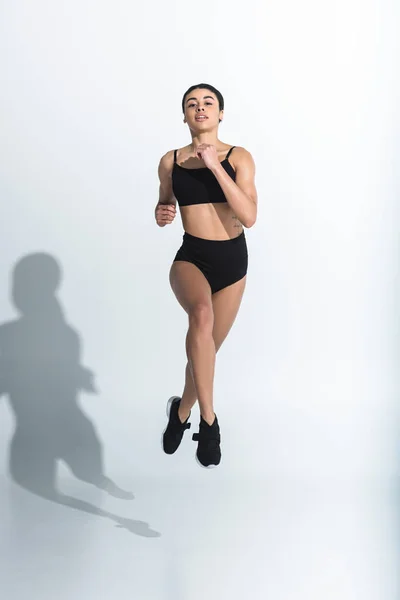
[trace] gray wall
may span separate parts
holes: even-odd
[[[109,475],[117,474],[123,487],[128,474],[158,482],[184,478],[199,482],[208,476],[193,463],[194,450],[167,460],[159,447],[167,398],[182,391],[185,357],[186,317],[169,289],[168,268],[183,235],[179,216],[171,228],[157,229],[152,212],[158,198],[157,166],[161,154],[190,140],[180,112],[181,95],[189,85],[204,80],[220,88],[226,99],[226,118],[220,130],[221,140],[248,148],[256,161],[260,212],[256,226],[246,232],[250,257],[247,291],[236,324],[217,358],[215,402],[223,434],[224,462],[217,474],[220,479],[283,477],[337,479],[356,487],[383,478],[387,481],[397,472],[396,339],[397,309],[393,300],[398,222],[394,196],[398,188],[394,166],[398,87],[396,71],[395,9],[390,2],[346,3],[249,2],[245,4],[131,3],[82,0],[66,2],[1,2],[0,49],[1,88],[0,173],[0,304],[1,336],[26,362],[19,395],[23,415],[45,429],[54,397],[78,394],[77,399],[96,431]],[[7,475],[7,457],[13,430],[13,417],[6,395],[0,402],[0,471]],[[52,266],[39,256],[15,272],[16,265],[25,256],[44,252],[55,259],[63,272],[57,296],[64,318],[51,299]],[[32,318],[22,322],[10,292],[16,276],[20,299]],[[77,392],[86,376],[80,367],[92,370],[97,393]],[[38,375],[49,384],[45,396],[39,392]],[[60,475],[66,482],[71,475],[62,467]]]

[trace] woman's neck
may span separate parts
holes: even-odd
[[[208,144],[213,145],[217,147],[220,143],[220,142],[216,134],[211,132],[205,132],[192,137],[192,142],[191,146],[194,151],[199,145],[204,144]]]

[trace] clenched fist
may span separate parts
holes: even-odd
[[[155,211],[155,218],[158,226],[162,227],[168,224],[171,224],[174,219],[176,215],[176,206],[173,204],[158,204]]]
[[[212,169],[220,165],[220,161],[218,157],[217,149],[214,145],[203,143],[198,146],[196,150],[197,157],[202,159],[207,168]]]

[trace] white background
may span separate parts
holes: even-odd
[[[157,165],[162,154],[191,140],[181,113],[181,95],[191,85],[204,80],[222,91],[226,104],[220,139],[249,149],[256,161],[259,210],[257,225],[246,232],[249,251],[248,285],[239,316],[217,359],[215,401],[223,438],[223,463],[212,475],[212,482],[236,482],[243,490],[251,479],[269,487],[298,481],[358,491],[391,484],[398,473],[398,284],[398,178],[396,156],[398,152],[398,4],[389,0],[226,2],[134,2],[21,0],[1,3],[0,34],[1,93],[0,166],[0,321],[5,323],[16,315],[9,297],[10,273],[21,256],[42,250],[57,258],[64,272],[59,297],[69,321],[82,338],[83,364],[94,370],[99,396],[82,396],[82,405],[99,430],[108,468],[124,482],[148,481],[153,490],[172,481],[208,485],[210,474],[199,469],[193,459],[195,445],[188,441],[173,458],[162,455],[160,444],[168,396],[182,392],[185,358],[186,317],[169,288],[168,269],[183,235],[179,216],[171,227],[160,229],[154,223],[154,208],[158,198]],[[6,454],[13,424],[5,397],[0,404],[0,457]],[[376,574],[382,595],[392,577],[389,537],[377,542],[386,566]],[[375,598],[371,580],[359,596],[350,584],[328,598]],[[351,571],[363,581],[367,571],[365,565]],[[301,597],[288,590],[285,599]],[[192,429],[197,427],[198,413],[194,413]]]

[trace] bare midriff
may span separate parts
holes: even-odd
[[[184,230],[189,234],[200,238],[212,240],[224,240],[238,237],[243,231],[243,227],[228,204],[226,203],[209,203],[185,206],[180,208],[181,217]]]

